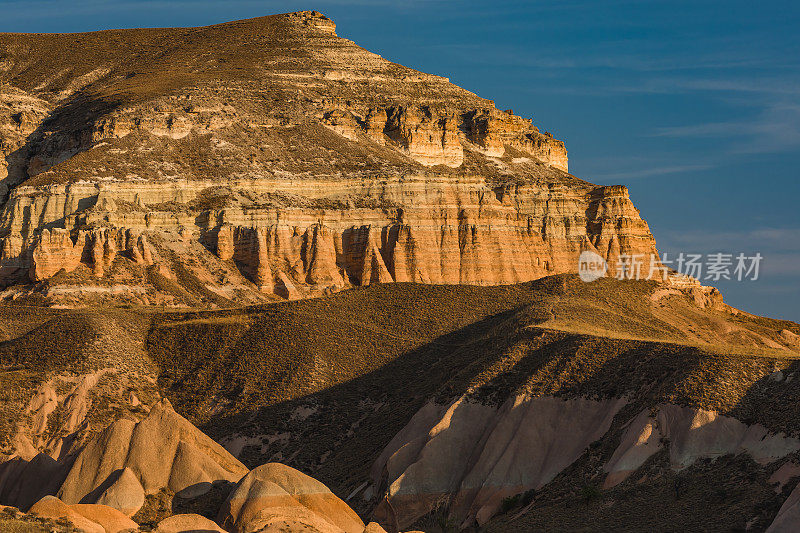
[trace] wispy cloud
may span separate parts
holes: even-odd
[[[608,69],[642,73],[691,72],[702,70],[714,72],[748,68],[791,68],[800,67],[800,62],[789,62],[782,56],[769,56],[746,49],[742,50],[727,48],[723,51],[695,51],[689,54],[674,50],[662,50],[651,42],[626,39],[619,39],[596,44],[592,49],[558,43],[534,51],[523,45],[458,42],[426,44],[427,48],[434,49],[439,53],[466,58],[471,62],[512,67],[571,70]],[[656,92],[682,90],[739,90],[787,92],[796,93],[798,88],[782,79],[764,80],[767,84],[760,84],[757,80],[737,79],[697,79],[692,76],[665,76],[648,78],[640,85],[609,85],[608,89],[627,92]]]
[[[739,231],[716,231],[694,230],[677,232],[673,231],[662,232],[659,236],[659,249],[669,254],[668,260],[673,260],[679,252],[708,254],[721,252],[736,255],[743,253],[749,257],[759,252],[762,256],[761,271],[765,279],[775,281],[787,278],[795,282],[800,276],[800,228],[786,227],[788,228],[763,228]]]
[[[668,231],[664,233],[669,242],[686,248],[716,246],[720,250],[737,248],[740,252],[761,249],[780,251],[786,253],[800,253],[800,228],[790,227],[783,228],[761,228],[749,230],[731,231],[708,231],[702,230],[680,231]]]
[[[628,180],[640,178],[646,178],[681,173],[700,171],[713,168],[713,164],[693,164],[691,165],[679,165],[648,167],[620,172],[595,174],[592,178],[605,181],[610,180]]]
[[[800,103],[786,102],[767,104],[763,110],[750,120],[704,123],[681,126],[659,128],[651,135],[655,136],[675,138],[723,138],[732,139],[728,149],[729,153],[773,153],[797,149],[800,145]]]
[[[606,86],[606,90],[625,93],[658,94],[714,93],[729,94],[743,93],[751,95],[794,97],[800,96],[800,66],[794,64],[782,77],[771,77],[767,78],[751,72],[745,73],[731,73],[725,77],[709,78],[702,75],[694,76],[659,76],[643,78],[636,83],[615,84]],[[763,61],[758,64],[761,69],[778,67]]]

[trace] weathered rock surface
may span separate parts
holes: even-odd
[[[40,281],[50,278],[62,269],[69,272],[75,269],[82,262],[87,263],[96,277],[102,277],[120,252],[127,253],[127,257],[136,264],[149,265],[154,262],[145,236],[130,230],[102,229],[78,232],[77,240],[73,242],[70,232],[63,229],[46,230],[45,228],[31,247],[31,263],[29,275],[32,281]]]
[[[165,400],[154,406],[146,418],[137,423],[124,419],[116,421],[85,447],[75,460],[58,494],[66,503],[77,503],[87,499],[103,498],[107,490],[113,491],[113,484],[123,478],[132,483],[133,479],[121,472],[127,469],[138,479],[145,494],[153,494],[164,488],[188,496],[201,494],[209,490],[214,481],[238,481],[248,470],[218,444],[172,410],[168,402]],[[129,511],[129,501],[119,502]],[[112,478],[112,486],[105,487]]]
[[[650,258],[657,253],[652,236],[630,201],[625,187],[578,188],[533,185],[491,190],[484,181],[471,179],[432,180],[419,177],[375,184],[327,182],[326,192],[374,199],[385,207],[308,208],[291,206],[260,207],[257,200],[242,201],[240,205],[179,217],[142,210],[120,215],[102,210],[81,216],[82,222],[69,222],[67,229],[44,230],[40,233],[8,214],[10,233],[3,241],[2,261],[10,280],[13,273],[27,267],[31,281],[46,280],[62,269],[70,273],[83,263],[97,279],[107,274],[116,258],[144,267],[160,260],[146,236],[193,226],[201,219],[198,237],[223,261],[234,260],[237,269],[263,291],[277,292],[281,272],[297,286],[329,290],[377,282],[408,281],[431,283],[502,284],[526,281],[552,274],[576,271],[581,251],[591,250],[610,261],[609,274],[615,274],[618,255],[639,255],[641,277],[660,277]],[[302,194],[304,187],[291,182],[245,182],[225,190],[225,195],[262,189],[265,194]],[[120,189],[93,193],[123,201],[144,193]],[[111,229],[82,230],[82,224],[95,222],[112,223]],[[181,189],[184,196],[202,195],[206,184]],[[50,217],[43,215],[43,225],[64,218],[68,213],[60,211]],[[9,204],[25,204],[23,196],[15,196]],[[65,204],[81,204],[83,198],[64,200]],[[189,264],[192,258],[182,254],[181,260]],[[77,194],[93,194],[82,187]]]
[[[250,533],[258,531],[317,531],[321,533],[362,533],[365,527],[357,514],[322,483],[294,469],[279,463],[269,463],[254,469],[239,482],[220,510],[218,522],[230,530],[239,533]]]
[[[69,519],[78,527],[90,530],[96,529],[90,522],[101,525],[100,531],[121,531],[139,527],[128,518],[141,509],[147,496],[165,491],[176,493],[185,498],[192,498],[206,493],[215,482],[236,482],[249,470],[215,442],[174,411],[165,399],[151,407],[149,414],[138,422],[124,418],[116,421],[76,450],[77,456],[67,455],[55,459],[44,453],[38,453],[28,458],[19,446],[21,455],[0,463],[0,501],[7,502],[45,517]],[[31,405],[40,409],[49,404],[46,386],[42,393],[34,396]]]
[[[78,529],[87,533],[126,533],[138,531],[139,525],[115,509],[103,505],[81,504],[68,505],[53,496],[47,496],[32,506],[28,512],[46,518],[57,519],[65,519],[74,525]]]
[[[118,533],[129,532],[138,530],[138,524],[119,511],[111,507],[105,505],[91,504],[74,504],[69,507],[86,518],[102,526],[106,533]]]
[[[93,399],[101,395],[113,394],[133,381],[141,382],[141,378],[134,373],[121,376],[115,368],[101,368],[101,370],[77,374],[70,372],[45,375],[19,413],[12,433],[6,436],[4,451],[0,456],[0,501],[25,510],[45,495],[57,493],[67,474],[72,460],[93,432],[101,430],[107,420],[98,421],[99,427],[90,428],[97,416]],[[32,332],[31,339],[37,352],[50,334],[46,325]],[[95,341],[91,349],[104,352],[109,348],[104,341]],[[73,322],[79,335],[89,335],[85,322],[79,326]],[[13,404],[7,399],[4,407],[13,409]],[[129,407],[122,402],[116,405],[124,410]],[[36,479],[38,483],[27,483],[28,479]],[[120,337],[115,335],[114,342],[120,342]],[[12,353],[24,348],[11,348]],[[69,318],[60,324],[70,323]]]
[[[450,502],[450,515],[465,527],[475,523],[484,524],[498,511],[504,498],[532,489],[540,488],[582,455],[588,445],[604,435],[624,401],[565,400],[547,397],[533,398],[518,395],[499,407],[486,406],[461,399],[449,406],[429,404],[415,415],[406,427],[387,447],[373,468],[374,483],[387,487],[385,496],[375,512],[376,519],[397,529],[406,528],[444,502]]]
[[[375,486],[385,487],[385,494],[375,511],[376,520],[397,530],[406,527],[444,504],[451,518],[466,528],[475,523],[484,524],[499,510],[504,499],[542,487],[586,452],[588,445],[604,436],[625,400],[603,401],[516,396],[498,408],[461,399],[449,406],[427,403],[387,446],[373,466],[372,476]],[[603,488],[608,489],[622,482],[662,448],[667,447],[673,470],[683,470],[702,458],[715,458],[730,454],[748,453],[757,463],[765,465],[800,450],[800,440],[780,434],[769,433],[762,425],[749,426],[735,419],[702,409],[663,404],[643,411],[627,424],[619,445],[604,467],[608,473]],[[790,499],[786,506],[787,514],[794,503]]]
[[[178,514],[170,517],[159,522],[154,533],[227,533],[222,529],[215,522],[197,514]]]
[[[438,77],[394,64],[337,36],[334,23],[319,13],[308,11],[199,28],[112,31],[79,35],[0,35],[0,300],[30,296],[65,305],[120,299],[139,305],[219,307],[320,295],[350,287],[393,282],[484,285],[509,284],[576,270],[580,252],[592,251],[608,262],[608,276],[620,273],[619,256],[639,256],[639,277],[661,278],[653,236],[622,186],[599,187],[569,175],[565,144],[534,124]],[[642,412],[621,429],[618,418],[625,401],[579,399],[569,390],[569,398],[514,396],[500,406],[481,405],[465,397],[449,405],[427,404],[392,440],[375,463],[373,483],[353,505],[371,506],[378,491],[376,516],[393,532],[444,505],[460,527],[485,526],[507,498],[555,482],[597,439],[623,437],[612,457],[594,455],[593,480],[606,466],[606,488],[614,487],[666,446],[673,470],[685,470],[700,459],[740,453],[763,466],[800,449],[800,441],[705,410],[665,404]],[[227,529],[243,532],[290,530],[381,533],[381,525],[364,522],[323,484],[284,465],[267,464],[251,472],[163,402],[116,421],[99,435],[87,430],[94,375],[84,375],[69,392],[55,389],[47,377],[23,411],[26,422],[13,430],[0,469],[0,500],[71,522],[88,531],[123,531],[146,501],[174,492],[187,497],[202,495],[216,482],[239,482],[218,516]],[[746,327],[713,314],[723,309],[719,292],[689,282],[651,290],[645,302],[659,313],[631,317],[624,305],[602,318],[599,303],[574,324],[567,295],[558,292],[543,329],[589,336],[599,329],[643,342],[721,339],[775,349],[798,346],[797,328],[785,322],[778,333],[759,323]],[[337,491],[351,484],[327,449],[280,455],[315,467]],[[314,354],[312,386],[342,389],[365,373],[343,376],[327,358]],[[223,529],[198,515],[177,515],[159,523],[158,532]],[[796,490],[773,524],[773,530],[789,530],[798,519]],[[703,314],[676,313],[669,300],[688,295]],[[387,412],[378,408],[343,428],[348,435]],[[791,378],[777,369],[759,394]],[[269,438],[241,435],[244,443],[255,442],[267,457]],[[796,472],[788,466],[770,477],[782,485]],[[520,352],[542,340],[526,329]],[[364,393],[362,411],[384,402]],[[437,353],[429,364],[446,364],[452,353]],[[369,333],[396,335],[379,323]],[[594,367],[602,390],[610,379]],[[603,340],[592,339],[585,350],[601,349]],[[414,391],[414,402],[431,392]],[[0,340],[12,336],[2,324]]]
[[[8,194],[9,190],[26,178],[24,168],[27,162],[28,153],[26,147],[26,139],[35,132],[40,123],[51,113],[51,105],[46,101],[18,88],[4,85],[0,90],[0,203],[4,202]]]
[[[800,485],[797,489],[796,487],[781,507],[777,515],[772,523],[766,531],[768,533],[791,533],[797,531],[800,520]]]
[[[608,489],[621,482],[640,467],[648,458],[660,450],[668,443],[670,462],[674,470],[682,470],[701,458],[714,458],[729,454],[748,453],[757,463],[766,464],[800,450],[800,440],[780,434],[772,434],[760,425],[749,426],[733,418],[719,415],[713,411],[672,405],[659,405],[653,410],[642,411],[630,424],[623,435],[619,446],[604,468],[608,473],[603,486]]]
[[[377,282],[414,281],[429,283],[506,284],[576,270],[579,253],[590,249],[609,259],[613,276],[618,254],[641,255],[643,276],[648,276],[656,242],[622,187],[595,187],[568,174],[565,145],[526,120],[440,78],[396,65],[335,35],[335,24],[319,13],[300,12],[188,30],[123,30],[82,36],[79,44],[73,35],[0,36],[0,44],[10,51],[0,75],[0,141],[14,167],[0,196],[0,285],[42,282],[62,270],[78,274],[71,284],[136,303],[188,303],[185,292],[202,293],[208,306],[243,296],[259,302],[271,296],[298,298]],[[58,285],[45,293],[53,301],[65,300],[78,289]],[[153,243],[169,241],[171,231],[185,236],[185,249]],[[151,48],[143,43],[174,41],[177,45]],[[184,268],[199,282],[187,282]],[[159,275],[146,267],[157,262]]]
[[[0,465],[0,500],[6,505],[12,505],[21,509],[27,509],[45,495],[56,493],[66,474],[66,467],[45,453],[36,453],[33,457],[27,458],[18,455],[3,461]]]
[[[133,516],[143,505],[145,501],[145,492],[137,476],[131,468],[126,467],[117,474],[111,474],[104,484],[108,486],[103,489],[99,496],[91,503],[100,504],[112,507],[122,512],[128,516]]]

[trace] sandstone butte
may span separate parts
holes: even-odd
[[[603,528],[625,522],[630,530],[727,526],[793,532],[800,520],[800,431],[795,410],[800,394],[797,324],[749,315],[724,305],[718,292],[669,274],[665,284],[605,279],[587,285],[574,276],[581,251],[594,251],[609,262],[608,276],[617,274],[619,255],[641,255],[643,276],[650,275],[656,242],[622,186],[599,187],[570,175],[565,145],[522,118],[438,77],[394,64],[336,35],[334,22],[316,12],[303,11],[200,28],[117,30],[83,34],[0,34],[0,296],[26,305],[0,305],[0,361],[5,395],[0,407],[0,506],[0,525],[86,531],[385,533],[411,529],[504,531]],[[155,306],[230,307],[282,299],[303,300],[278,305],[190,312],[98,304],[123,302]],[[305,299],[368,284],[363,290]]]
[[[648,276],[656,242],[623,186],[598,186],[569,175],[566,145],[531,122],[441,78],[395,64],[336,35],[334,22],[316,12],[297,12],[197,28],[118,30],[81,34],[0,34],[0,232],[0,287],[5,286],[4,298],[15,298],[36,288],[51,301],[65,303],[112,298],[157,305],[255,303],[280,297],[295,299],[373,283],[412,281],[439,284],[509,284],[576,270],[578,254],[588,249],[609,260],[609,275],[615,275],[619,254],[642,254],[642,276]]]

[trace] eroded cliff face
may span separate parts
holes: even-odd
[[[448,517],[462,529],[485,524],[500,511],[504,503],[524,493],[539,491],[581,457],[591,453],[590,446],[608,433],[615,417],[626,404],[626,399],[590,400],[516,395],[499,406],[484,405],[462,398],[449,405],[427,403],[385,448],[372,468],[373,484],[384,492],[374,513],[376,520],[395,530],[408,527],[435,510],[447,509]],[[800,439],[770,432],[758,424],[749,426],[733,418],[703,409],[664,404],[643,411],[628,422],[615,451],[603,468],[607,474],[602,489],[614,487],[641,468],[649,458],[666,448],[673,471],[683,470],[703,460],[710,461],[726,455],[744,454],[760,465],[770,465],[800,450]],[[794,517],[796,496],[788,500],[782,512]]]
[[[43,281],[63,269],[70,273],[83,264],[95,278],[104,278],[116,259],[145,267],[166,253],[154,250],[147,236],[181,232],[187,238],[205,244],[200,254],[213,254],[239,271],[262,292],[294,297],[378,282],[402,281],[481,285],[515,283],[577,269],[579,253],[588,249],[608,258],[612,265],[619,254],[637,254],[643,257],[643,276],[648,273],[651,254],[657,253],[650,231],[633,206],[624,187],[568,187],[556,184],[492,185],[480,178],[438,179],[422,176],[397,179],[332,181],[250,180],[223,187],[203,182],[95,185],[83,184],[50,186],[46,196],[40,189],[21,187],[14,191],[0,218],[8,231],[2,242],[2,267],[8,280]],[[208,209],[204,204],[221,204]]]
[[[25,144],[28,137],[35,132],[38,126],[49,113],[51,106],[46,101],[31,95],[20,89],[7,86],[0,86],[0,202],[4,202],[8,195],[9,190],[26,178],[25,167],[27,163],[28,153]]]
[[[19,287],[48,280],[63,270],[73,285],[96,285],[103,291],[140,284],[152,303],[165,301],[150,268],[181,286],[170,298],[184,299],[181,291],[247,295],[249,301],[314,295],[353,286],[394,281],[488,285],[525,281],[556,273],[576,271],[578,254],[589,249],[609,259],[609,276],[619,255],[640,255],[645,278],[656,250],[652,235],[622,187],[598,187],[569,175],[565,145],[526,120],[440,78],[394,64],[336,35],[333,22],[316,12],[301,12],[193,29],[111,31],[107,34],[21,36],[0,34],[0,43],[10,51],[0,70],[0,140],[5,160],[0,203],[0,285]],[[40,47],[59,50],[47,64],[35,53]],[[192,271],[193,289],[175,267]]]

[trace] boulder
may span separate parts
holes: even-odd
[[[106,533],[105,528],[98,523],[86,517],[69,506],[54,496],[45,496],[30,508],[29,513],[38,515],[38,516],[55,520],[64,519],[72,523],[78,529],[82,530],[86,533]]]
[[[225,531],[214,522],[198,514],[178,514],[165,519],[158,523],[154,533],[225,533]]]
[[[69,506],[71,509],[87,519],[102,526],[106,533],[120,533],[134,531],[138,531],[139,527],[137,523],[132,520],[121,512],[113,508],[106,505],[90,504],[75,504]]]
[[[263,509],[240,529],[241,533],[340,533],[344,531],[319,515],[300,505],[291,505],[283,506],[279,505]]]
[[[225,528],[238,533],[282,527],[290,528],[302,524],[322,532],[341,533],[362,533],[365,526],[359,517],[347,504],[337,497],[322,483],[290,467],[277,463],[268,463],[253,470],[240,481],[221,508],[217,521]]]
[[[109,476],[110,485],[103,489],[99,495],[92,503],[100,504],[109,506],[119,510],[128,516],[132,516],[143,506],[145,499],[144,489],[136,476],[131,469],[126,467],[116,475]]]

